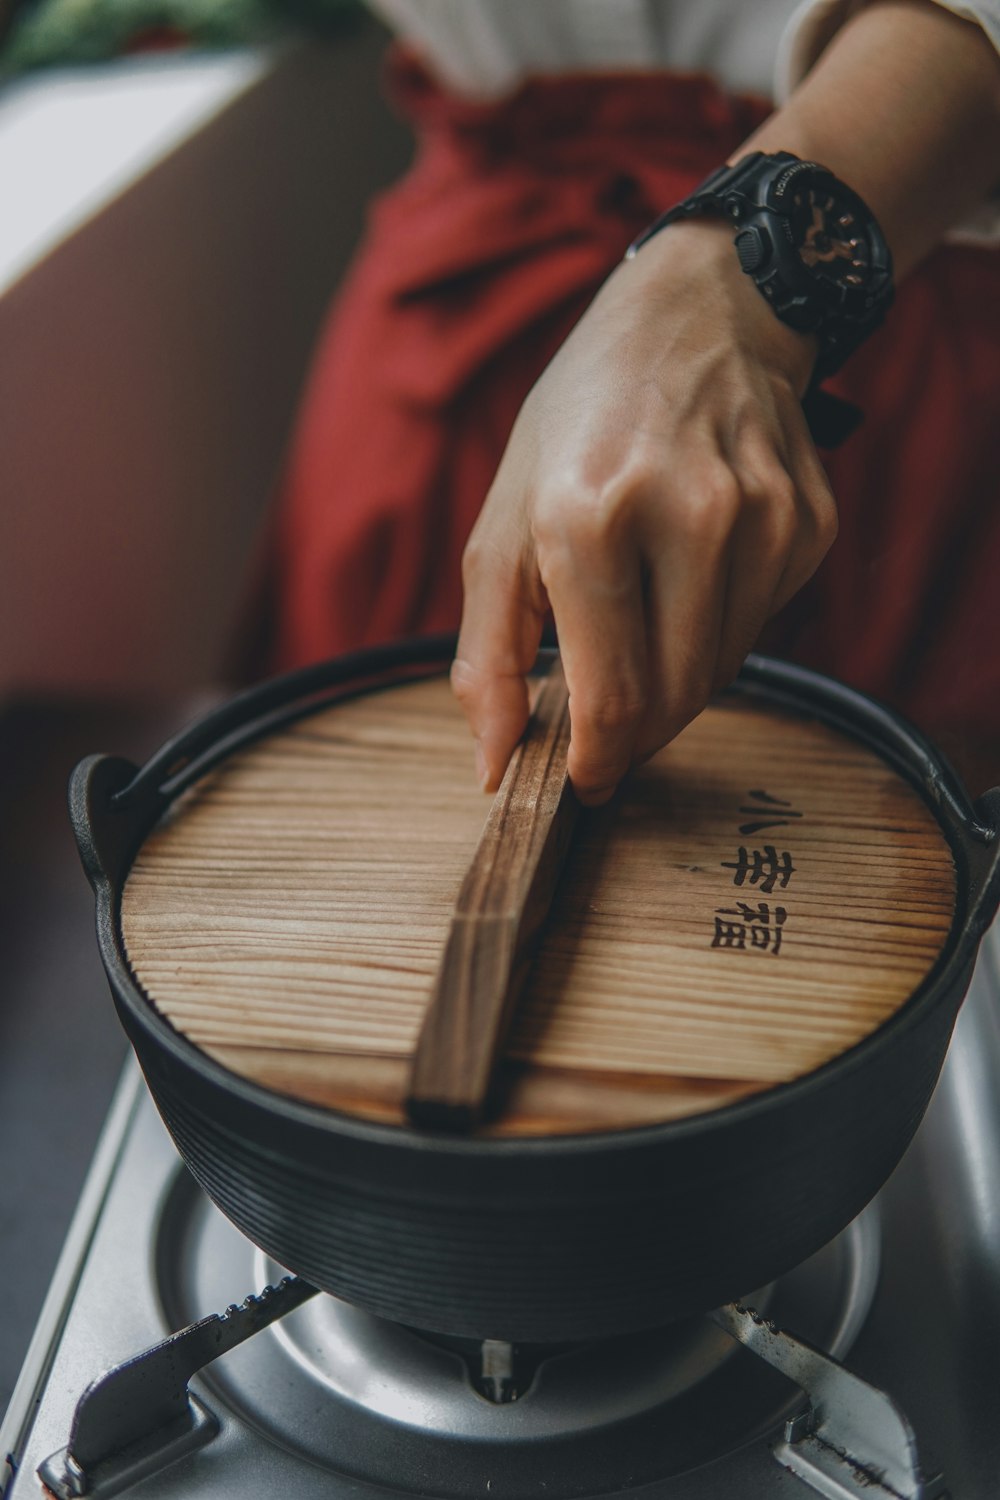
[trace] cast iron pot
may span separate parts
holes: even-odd
[[[364,652],[272,681],[241,695],[168,743],[141,771],[123,759],[91,756],[74,771],[70,791],[72,819],[82,858],[96,895],[99,946],[117,1008],[162,1116],[189,1170],[224,1213],[266,1253],[319,1287],[389,1319],[452,1335],[539,1342],[582,1340],[634,1331],[710,1308],[769,1281],[820,1248],[858,1214],[894,1170],[921,1118],[938,1075],[983,932],[1000,900],[1000,789],[972,805],[953,773],[922,736],[872,701],[812,672],[752,656],[732,691],[810,714],[873,748],[918,790],[940,823],[956,865],[956,902],[951,932],[931,973],[894,1017],[866,1040],[806,1077],[702,1116],[633,1130],[566,1137],[476,1140],[375,1124],[279,1095],[229,1072],[176,1032],[154,1009],[128,966],[120,928],[120,898],[129,866],[142,840],[175,798],[234,750],[316,708],[423,672],[443,670],[455,645],[451,637]]]

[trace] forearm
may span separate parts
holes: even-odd
[[[1000,181],[1000,58],[981,28],[926,0],[879,0],[856,15],[839,33],[791,97],[735,154],[732,161],[751,151],[785,151],[822,163],[861,195],[879,220],[893,254],[897,277],[907,274],[952,226],[982,202]]]

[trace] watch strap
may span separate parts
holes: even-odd
[[[638,250],[665,227],[684,218],[695,218],[706,214],[725,218],[738,217],[726,207],[726,196],[739,194],[753,178],[758,164],[766,155],[761,152],[753,152],[742,158],[734,165],[725,164],[714,171],[699,184],[689,196],[660,215],[628,247],[626,258],[633,259]],[[790,164],[799,160],[790,153],[773,153],[768,159],[774,162],[786,162]]]
[[[841,445],[863,423],[864,415],[860,407],[823,389],[814,380],[800,402],[811,437],[818,448],[832,449]]]

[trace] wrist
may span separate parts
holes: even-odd
[[[727,226],[734,239],[734,249],[741,272],[754,284],[761,300],[775,318],[797,333],[816,334],[815,380],[833,373],[881,323],[893,299],[892,258],[877,220],[859,195],[824,166],[783,150],[774,154],[755,152],[711,172],[690,196],[666,210],[630,246],[626,259],[634,259],[673,226],[708,219]],[[794,352],[797,342],[783,338],[776,347]],[[794,370],[801,373],[802,363],[795,358]]]
[[[732,226],[721,219],[699,218],[671,223],[644,246],[642,252],[620,269],[642,288],[643,297],[654,303],[659,289],[675,288],[679,274],[690,283],[692,295],[704,298],[707,308],[721,300],[726,304],[738,335],[768,369],[787,382],[800,399],[810,385],[818,353],[818,341],[814,333],[793,328],[778,319],[751,280],[743,273],[736,253]]]

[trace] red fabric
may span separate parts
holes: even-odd
[[[277,665],[287,666],[387,639],[457,626],[461,608],[460,557],[523,398],[635,234],[663,207],[683,196],[743,140],[767,112],[762,102],[728,96],[706,78],[658,74],[533,80],[512,99],[486,106],[449,97],[411,62],[396,58],[392,88],[419,131],[418,161],[403,182],[377,201],[365,243],[323,334],[301,417],[276,528]],[[992,250],[940,250],[902,288],[886,328],[852,359],[833,387],[864,407],[867,422],[827,463],[841,510],[841,535],[818,577],[769,630],[768,645],[888,699],[929,728],[946,723],[1000,736],[1000,579],[1000,508],[994,505],[1000,372],[1000,258]]]

